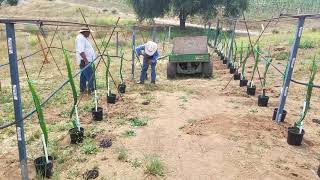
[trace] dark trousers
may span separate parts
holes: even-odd
[[[147,75],[147,71],[149,67],[149,63],[145,60],[144,59],[143,64],[141,71],[140,82],[144,82]],[[152,63],[150,64],[151,66],[151,82],[155,82],[156,80],[156,63]]]
[[[81,72],[80,77],[80,92],[85,92],[87,88],[87,84],[88,86],[88,90],[89,92],[93,92],[94,90],[94,83],[93,74],[93,70],[91,66],[86,68],[87,69],[83,70],[84,69],[85,65],[85,63],[82,59],[80,66],[80,69],[84,71]]]

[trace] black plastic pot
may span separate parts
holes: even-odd
[[[255,85],[251,87],[250,85],[247,85],[247,95],[254,96],[255,96],[256,88],[256,86]]]
[[[242,87],[247,86],[248,82],[249,81],[245,79],[241,79],[240,82],[240,87]]]
[[[123,94],[126,92],[126,85],[124,84],[119,84],[118,87],[119,92]]]
[[[287,143],[290,145],[300,146],[302,142],[305,131],[303,129],[300,135],[299,133],[299,129],[298,129],[294,127],[290,127],[289,126],[288,131]]]
[[[107,95],[107,102],[111,104],[115,104],[116,100],[116,94],[111,93],[108,97]]]
[[[267,107],[268,106],[269,96],[267,96],[259,95],[258,98],[258,106],[263,107]]]
[[[97,112],[95,106],[94,109],[93,107],[91,111],[92,113],[93,120],[98,121],[102,121],[103,119],[103,108],[101,107],[97,107]]]
[[[230,74],[234,74],[236,72],[236,68],[232,66],[230,68]]]
[[[285,110],[283,110],[283,113],[281,117],[280,122],[284,122],[285,118],[287,114],[287,111]],[[273,113],[273,117],[272,120],[276,120],[276,117],[278,112],[278,108],[275,108]]]
[[[227,64],[227,60],[223,60],[223,64]]]
[[[47,164],[45,156],[41,156],[43,157],[40,157],[34,160],[34,164],[35,166],[36,172],[39,176],[49,178],[53,175],[53,158],[52,156],[48,156],[48,158],[49,162]]]
[[[241,73],[237,73],[237,71],[234,75],[234,80],[240,80],[241,76]]]
[[[79,132],[78,128],[73,128],[69,130],[70,137],[71,141],[71,144],[75,144],[82,143],[84,138],[84,128],[81,128],[80,126],[80,130]]]

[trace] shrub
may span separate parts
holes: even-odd
[[[272,32],[272,34],[279,34],[279,30],[275,29],[273,29]]]
[[[16,6],[18,4],[18,0],[7,0],[7,3],[12,6]]]
[[[117,14],[117,10],[115,9],[110,12],[113,14]]]

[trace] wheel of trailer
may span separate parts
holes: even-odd
[[[167,67],[167,79],[174,79],[176,75],[177,68],[177,64],[175,63],[168,62]]]
[[[213,73],[213,62],[211,61],[209,62],[202,63],[202,71],[203,75],[205,78],[209,78],[212,77]]]

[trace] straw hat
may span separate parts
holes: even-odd
[[[158,47],[158,46],[155,42],[149,41],[145,44],[145,53],[150,56],[153,56],[156,51],[157,51]]]
[[[91,33],[95,31],[90,30],[92,29],[87,28],[83,28],[78,31],[79,33],[86,32],[91,32]]]

